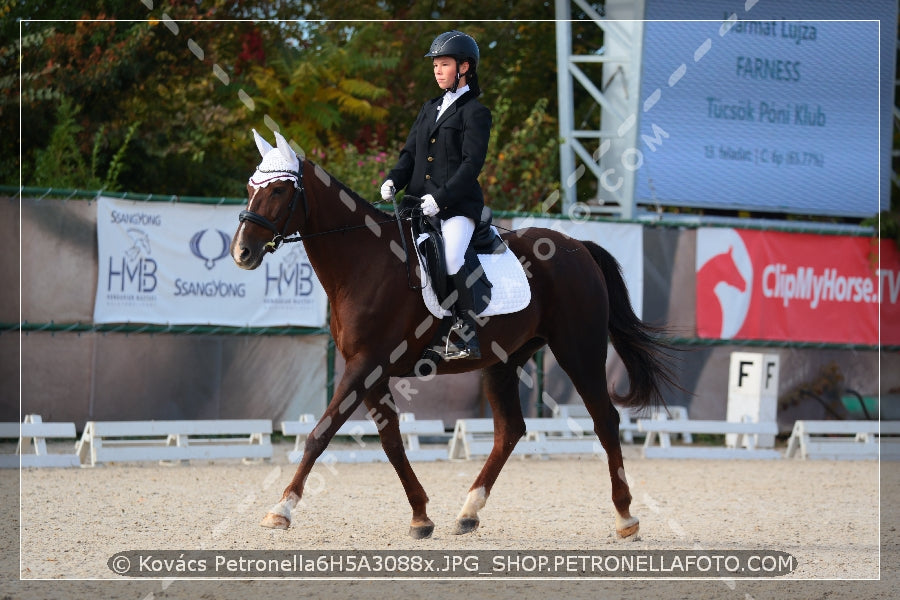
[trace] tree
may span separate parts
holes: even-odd
[[[313,0],[304,3],[251,0],[201,2],[170,0],[149,10],[144,3],[131,0],[94,0],[75,8],[40,2],[18,3],[10,18],[95,20],[22,23],[22,90],[14,66],[19,23],[2,23],[0,114],[13,112],[22,93],[24,184],[33,184],[38,150],[45,162],[62,97],[82,108],[74,117],[77,128],[62,127],[87,165],[92,159],[103,174],[124,146],[125,151],[116,162],[121,186],[128,191],[189,195],[243,195],[246,178],[256,160],[249,136],[250,127],[279,129],[313,159],[373,201],[385,170],[394,160],[423,101],[438,94],[425,53],[436,34],[458,28],[476,37],[483,52],[478,72],[485,91],[482,100],[496,115],[490,156],[482,178],[494,208],[531,208],[552,192],[556,185],[555,52],[552,4],[493,0],[451,7],[389,0]],[[12,136],[4,136],[0,149],[3,183],[18,182],[18,148]],[[212,19],[260,19],[256,21],[216,21]]]
[[[254,68],[251,73],[256,89],[255,104],[291,138],[304,150],[311,150],[323,156],[341,151],[348,141],[357,142],[356,134],[364,124],[371,126],[385,120],[389,111],[374,102],[388,94],[388,90],[369,79],[372,72],[386,72],[397,64],[396,57],[371,51],[368,40],[372,35],[372,28],[363,28],[349,33],[338,31],[336,37],[331,27],[326,25],[304,31],[307,37],[300,46],[285,46],[276,58]]]
[[[233,147],[220,142],[243,115],[227,103],[238,104],[238,100],[214,84],[211,65],[224,54],[229,65],[236,61],[227,53],[235,47],[232,36],[238,32],[224,23],[204,22],[198,24],[173,21],[182,18],[196,20],[216,14],[210,10],[201,11],[193,2],[183,1],[166,6],[167,22],[152,17],[141,2],[97,2],[94,8],[80,9],[77,22],[22,22],[23,35],[22,67],[26,75],[12,86],[1,90],[4,110],[15,104],[21,92],[23,184],[33,184],[36,152],[47,144],[61,98],[71,98],[81,109],[73,144],[85,157],[94,155],[103,164],[109,164],[128,135],[135,137],[121,163],[122,179],[130,190],[198,194],[220,192],[227,178],[209,166],[220,164]],[[21,17],[47,18],[60,14],[71,19],[72,11],[54,11],[33,5],[21,8]],[[117,17],[144,18],[143,22],[112,21],[104,11],[115,9]],[[18,148],[6,141],[2,147],[3,157],[18,157]],[[0,173],[7,184],[18,178],[18,166]],[[153,126],[136,127],[136,121]],[[99,146],[94,143],[100,130]],[[199,55],[190,48],[200,48]]]
[[[111,190],[120,190],[119,178],[125,153],[139,123],[135,121],[129,129],[122,146],[115,153],[106,170],[105,175],[101,176],[98,161],[99,150],[103,139],[103,127],[98,131],[95,140],[89,165],[80,151],[75,145],[76,138],[82,127],[75,121],[82,107],[73,105],[71,100],[65,97],[61,99],[57,114],[57,123],[53,130],[47,147],[37,151],[34,182],[37,186]]]

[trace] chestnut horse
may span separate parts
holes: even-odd
[[[440,324],[427,310],[420,292],[410,288],[398,220],[362,199],[315,164],[298,157],[279,133],[275,149],[254,132],[263,160],[248,185],[249,202],[231,244],[231,254],[239,268],[254,269],[284,242],[302,239],[309,259],[331,303],[330,329],[335,345],[346,361],[346,368],[322,417],[307,440],[297,471],[280,500],[261,520],[264,527],[289,528],[292,510],[300,501],[308,473],[340,427],[361,403],[379,416],[381,445],[402,483],[412,509],[411,537],[428,538],[435,528],[426,511],[427,496],[405,454],[388,379],[420,373],[422,356]],[[480,320],[481,358],[445,361],[438,364],[436,374],[451,374],[483,369],[486,394],[493,412],[494,444],[459,513],[454,534],[475,531],[482,509],[501,470],[525,430],[518,392],[520,370],[535,352],[547,344],[583,399],[608,459],[617,534],[623,538],[637,533],[640,521],[629,512],[631,497],[625,475],[619,439],[619,417],[610,395],[619,405],[636,409],[662,405],[661,386],[676,385],[667,363],[669,346],[660,340],[660,331],[641,322],[633,312],[618,262],[605,250],[592,242],[578,241],[549,229],[527,228],[501,236],[526,267],[532,294],[530,304],[520,312]],[[605,373],[608,337],[627,368],[630,390],[622,397],[608,391]],[[411,247],[409,222],[401,222],[407,246]],[[298,231],[301,238],[285,239]]]

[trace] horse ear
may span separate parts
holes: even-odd
[[[276,147],[287,161],[291,163],[298,161],[298,157],[284,137],[277,131],[275,132],[276,143]]]
[[[252,129],[256,145],[262,157],[264,157],[273,147],[254,129]]]

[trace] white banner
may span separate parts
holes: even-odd
[[[638,224],[626,224],[595,222],[580,222],[561,219],[524,217],[513,219],[512,228],[538,227],[556,230],[576,239],[595,242],[614,256],[621,265],[631,304],[636,315],[641,319],[643,302],[643,227]]]
[[[260,267],[253,271],[244,271],[236,266],[229,253],[231,239],[238,226],[238,215],[243,206],[184,204],[128,201],[101,197],[97,201],[98,281],[94,313],[94,323],[205,324],[231,326],[325,326],[327,298],[308,260],[302,243],[285,244],[277,253],[267,256]]]

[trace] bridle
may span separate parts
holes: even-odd
[[[303,183],[301,166],[300,172],[285,170],[269,171],[257,170],[261,173],[275,173],[292,175],[296,180],[294,193],[291,199],[287,216],[283,226],[280,230],[277,224],[256,212],[246,209],[239,212],[239,221],[252,223],[271,231],[274,235],[273,239],[264,245],[267,252],[273,253],[284,243],[300,242],[310,238],[336,233],[341,233],[361,229],[370,229],[372,225],[380,225],[397,221],[399,227],[401,219],[395,204],[395,218],[382,221],[375,221],[361,225],[345,226],[318,232],[287,237],[287,229],[297,208],[298,201],[302,200],[305,217],[308,219],[310,211],[308,202]],[[406,254],[406,241],[400,228],[403,249]],[[404,219],[409,220],[409,215]]]
[[[304,188],[301,168],[297,171],[258,171],[262,173],[286,173],[296,178],[295,187],[289,206],[289,210],[283,225],[280,230],[275,223],[258,213],[246,209],[241,211],[239,215],[239,221],[252,223],[271,231],[274,235],[273,239],[265,244],[266,252],[273,253],[284,243],[301,241],[302,236],[287,238],[287,229],[293,217],[299,201],[302,199],[305,217],[309,218],[309,207]]]
[[[259,173],[274,173],[291,175],[295,180],[295,189],[290,202],[288,213],[283,225],[280,229],[277,224],[256,212],[246,209],[242,210],[239,214],[240,223],[249,222],[271,231],[274,235],[273,239],[264,245],[266,252],[273,253],[284,243],[298,242],[310,238],[330,234],[362,229],[370,229],[373,223],[341,227],[309,234],[287,237],[287,229],[297,208],[298,202],[302,200],[304,213],[307,220],[309,216],[309,204],[307,199],[303,182],[301,161],[298,171],[284,170],[269,171],[257,169]],[[407,273],[409,289],[418,290],[422,287],[413,283],[411,267],[406,239],[401,222],[423,217],[418,207],[406,209],[402,211],[398,210],[397,204],[392,194],[392,200],[394,211],[394,218],[382,221],[374,221],[373,224],[379,225],[393,222],[397,223],[401,241]]]
[[[298,171],[285,170],[269,171],[256,169],[261,173],[284,173],[292,176],[296,179],[294,192],[291,199],[287,216],[280,231],[276,224],[267,218],[253,211],[244,208],[239,214],[239,223],[250,222],[271,231],[275,236],[263,246],[268,253],[273,253],[284,243],[290,243],[302,241],[308,238],[366,228],[371,228],[370,224],[342,227],[310,234],[287,237],[287,229],[297,207],[298,201],[302,200],[305,218],[309,218],[309,206],[303,182],[302,161]],[[405,209],[403,217],[398,209],[396,202],[392,196],[394,207],[395,219],[373,222],[377,225],[393,222],[397,223],[407,269],[407,277],[410,289],[422,289],[413,284],[406,238],[402,229],[401,220],[411,220],[418,209]],[[509,232],[515,231],[494,223],[494,226]],[[538,240],[526,234],[519,232],[522,237]],[[564,249],[568,252],[573,252],[577,249]]]

